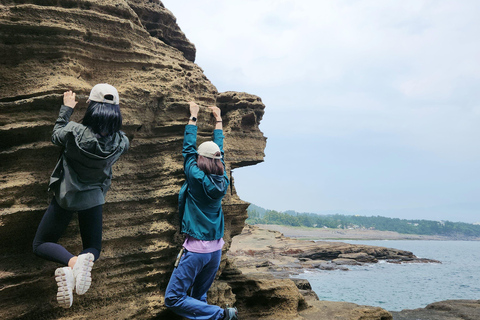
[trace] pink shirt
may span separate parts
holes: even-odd
[[[216,240],[209,241],[199,240],[188,235],[187,235],[184,243],[183,246],[187,251],[198,253],[209,253],[217,251],[222,249],[225,242],[224,242],[223,238]]]

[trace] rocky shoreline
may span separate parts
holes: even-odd
[[[374,263],[382,260],[388,263],[442,263],[436,260],[417,258],[412,252],[390,248],[323,241],[318,242],[301,240],[290,238],[277,231],[246,225],[242,233],[234,238],[230,249],[228,253],[228,257],[236,267],[237,271],[242,277],[266,281],[292,281],[302,296],[297,312],[291,314],[291,319],[340,319],[351,320],[355,319],[388,320],[429,320],[480,319],[480,302],[463,300],[439,302],[430,305],[423,309],[405,310],[398,312],[390,312],[381,308],[342,302],[320,301],[307,280],[299,279],[291,279],[289,275],[295,275],[309,269],[333,270],[337,269],[348,270],[349,265],[356,265]],[[258,318],[267,319],[274,318],[275,314],[271,313],[267,316]]]
[[[235,260],[236,265],[243,273],[260,272],[266,272],[280,276],[297,274],[309,269],[332,270],[348,270],[348,266],[375,263],[382,260],[388,263],[440,263],[440,261],[416,257],[412,252],[390,248],[365,245],[357,245],[338,242],[296,240],[285,236],[279,232],[254,226],[246,225],[242,233],[233,239],[228,255]]]

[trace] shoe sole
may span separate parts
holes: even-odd
[[[60,306],[64,308],[69,308],[72,306],[73,300],[73,294],[72,289],[74,288],[69,288],[68,285],[67,281],[67,277],[63,268],[57,268],[55,272],[55,279],[57,283],[58,288],[57,295],[57,300]]]
[[[75,290],[78,295],[82,295],[85,294],[90,287],[91,285],[91,272],[93,265],[94,257],[92,254],[88,254],[88,258],[84,259],[79,262],[83,264],[80,267],[81,272],[77,275],[76,280],[76,286]]]

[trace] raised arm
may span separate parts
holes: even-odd
[[[215,128],[213,134],[213,142],[214,142],[219,146],[222,156],[222,162],[224,162],[224,155],[223,142],[224,138],[223,131],[223,125],[221,115],[221,111],[218,107],[214,106],[210,106],[209,108],[212,112],[213,116],[214,116],[216,121]]]
[[[75,107],[78,102],[75,99],[75,93],[71,91],[67,91],[64,93],[63,104],[60,110],[59,115],[56,121],[53,131],[51,140],[54,144],[62,146],[65,144],[66,132],[67,131],[63,130],[68,123],[71,116]]]
[[[190,116],[188,124],[195,125],[196,125],[198,113],[199,111],[199,107],[195,102],[191,101],[189,102],[190,108]]]
[[[197,153],[196,148],[197,128],[196,123],[199,110],[199,107],[194,101],[189,102],[190,108],[190,118],[188,123],[185,129],[183,146],[182,153],[184,157],[185,163],[186,168],[189,163],[195,160]]]

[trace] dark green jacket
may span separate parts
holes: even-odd
[[[179,209],[181,225],[181,232],[189,235],[199,240],[217,240],[223,237],[224,231],[224,218],[221,203],[223,198],[228,190],[229,180],[225,171],[223,175],[205,174],[197,165],[197,152],[196,148],[197,126],[193,125],[187,125],[185,129],[183,148],[182,154],[184,158],[184,168],[186,180],[179,193]],[[224,155],[223,144],[224,135],[222,130],[216,129],[213,133],[213,141],[219,146],[222,156],[222,163],[225,165],[223,158]]]
[[[62,105],[58,118],[53,129],[52,141],[55,145],[64,146],[62,154],[50,178],[49,189],[53,190],[58,204],[65,209],[78,211],[105,204],[105,196],[110,186],[112,177],[112,165],[117,161],[121,154],[128,150],[129,141],[122,131],[105,137],[96,134],[88,127],[75,122],[68,122],[74,109]]]

